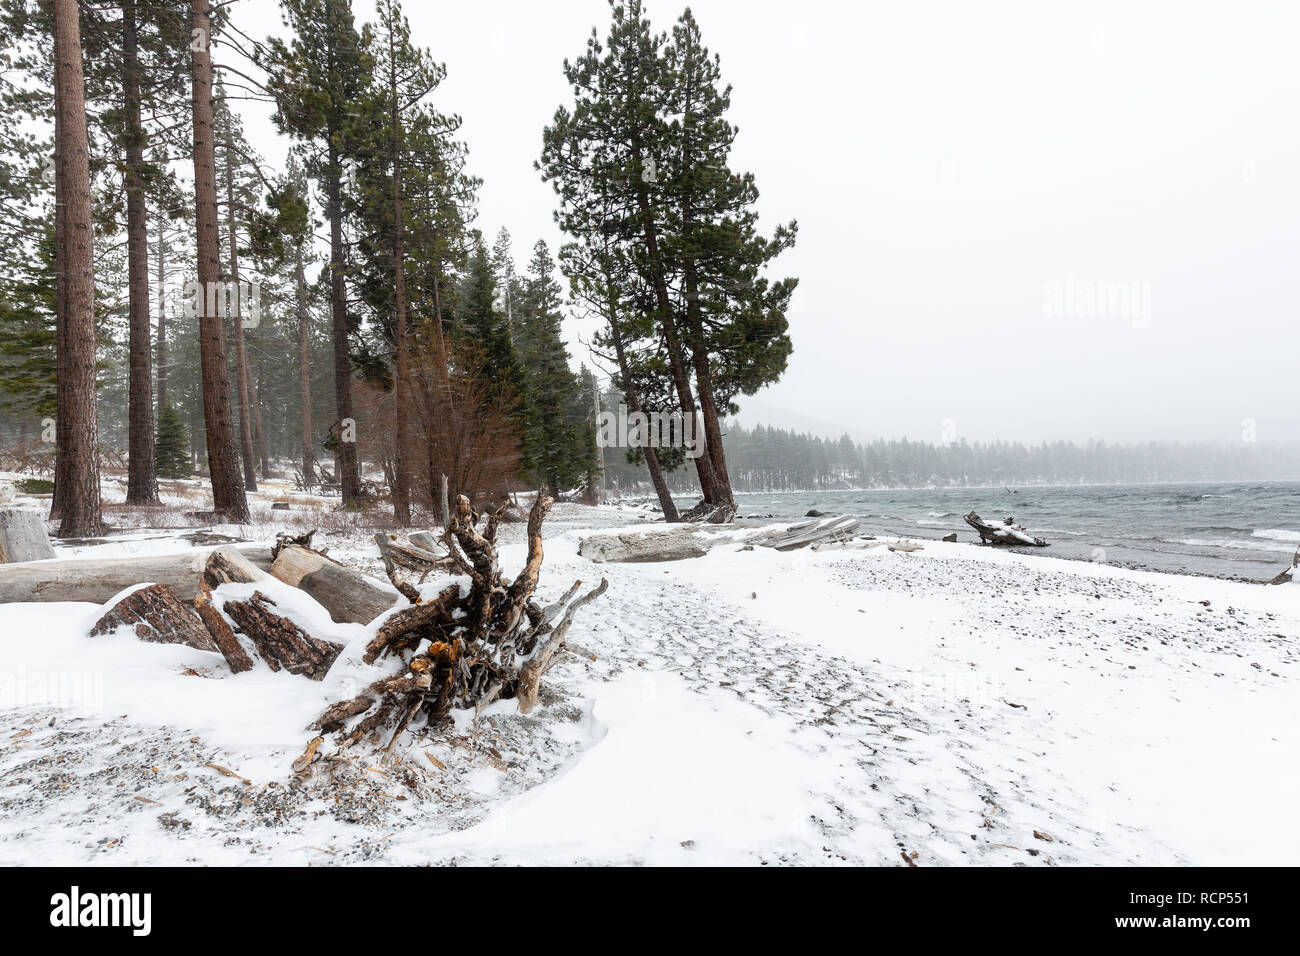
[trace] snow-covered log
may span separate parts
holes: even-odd
[[[1016,524],[1013,517],[1007,517],[1000,523],[989,522],[983,519],[975,512],[971,511],[964,516],[964,521],[979,533],[982,544],[1000,545],[1046,547],[1049,543],[1043,539],[1028,534],[1020,525]]]
[[[84,559],[61,559],[0,565],[0,603],[19,602],[51,602],[74,601],[102,604],[129,587],[146,582],[167,585],[182,602],[192,600],[200,591],[200,576],[213,549],[193,549],[173,554],[154,554],[116,558]],[[258,569],[270,568],[270,555],[265,545],[237,545],[232,547]]]
[[[270,574],[281,581],[306,592],[327,610],[335,623],[354,623],[367,624],[389,609],[399,600],[398,596],[358,572],[344,566],[319,552],[294,544],[280,551],[270,568]]]
[[[690,527],[677,526],[670,530],[593,535],[582,539],[579,546],[579,554],[596,563],[642,563],[675,561],[703,556],[711,544]]]
[[[165,585],[154,584],[132,591],[107,610],[91,628],[89,636],[94,637],[112,633],[122,627],[131,627],[138,639],[154,643],[180,643],[203,650],[216,651],[217,647],[199,615],[194,608],[180,601],[171,589]]]
[[[276,672],[282,668],[293,674],[305,676],[313,680],[321,680],[343,649],[343,645],[314,637],[304,631],[290,619],[278,613],[276,602],[259,590],[246,600],[225,600],[220,609],[224,615],[234,621],[235,627],[253,643],[259,656]]]
[[[793,525],[781,532],[766,535],[753,539],[752,543],[782,551],[796,550],[805,546],[828,542],[847,542],[856,534],[860,525],[859,520],[850,516],[838,516],[822,518]]]

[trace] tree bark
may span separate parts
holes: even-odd
[[[59,536],[64,537],[92,537],[103,533],[98,465],[96,387],[96,331],[94,310],[93,233],[87,123],[78,0],[54,0],[55,54],[59,64],[57,103],[63,150],[56,172],[63,180],[66,258],[62,284],[66,287],[65,351],[65,375],[57,385],[65,400],[67,466]]]
[[[302,472],[303,482],[310,482],[315,466],[314,444],[312,434],[312,416],[310,372],[310,319],[307,304],[307,292],[302,247],[299,243],[296,252],[295,277],[295,303],[298,328],[298,342],[300,421]]]
[[[166,295],[165,288],[166,279],[165,270],[165,239],[166,217],[161,207],[158,212],[158,232],[156,273],[158,313],[156,357],[156,385],[157,413],[159,417],[167,404],[167,380],[168,376]]]
[[[253,427],[250,403],[250,385],[243,322],[238,250],[238,234],[234,190],[234,166],[236,159],[233,149],[233,120],[228,120],[227,137],[225,144],[225,182],[227,202],[227,223],[229,250],[229,287],[227,302],[232,316],[240,438],[245,491],[257,492]]]
[[[624,395],[632,411],[637,414],[643,414],[638,394],[632,382],[622,336],[617,317],[617,303],[611,294],[608,320],[624,390]],[[666,521],[672,523],[680,522],[680,516],[667,485],[658,459],[657,450],[648,443],[642,449],[656,494]],[[606,281],[612,291],[612,280],[607,275]]]
[[[247,500],[240,477],[231,418],[223,320],[209,304],[215,302],[215,295],[208,294],[220,280],[220,264],[212,93],[210,0],[191,0],[195,40],[192,50],[192,93],[196,209],[197,267],[201,358],[205,432],[214,507],[231,521],[244,522],[249,519]]]
[[[269,475],[270,467],[267,436],[265,432],[262,413],[261,392],[263,382],[261,358],[259,358],[258,367],[252,383],[252,393],[251,397],[254,432],[256,437],[256,447],[259,461],[258,470],[259,477],[266,481]]]
[[[143,173],[145,136],[141,118],[140,70],[135,0],[122,0],[123,101],[125,130],[125,175],[129,316],[128,477],[126,505],[160,505],[154,458],[154,418],[152,388],[150,305],[148,266],[148,225]]]
[[[53,65],[56,102],[54,120],[55,185],[56,279],[55,313],[56,327],[56,384],[67,381],[67,272],[67,250],[68,234],[65,210],[65,174],[63,165],[66,151],[63,141],[63,126],[61,104],[61,71],[59,58],[56,54]],[[63,387],[56,387],[55,448],[55,483],[49,517],[52,521],[61,519],[70,481],[67,473],[69,460],[67,441],[67,400]]]
[[[312,637],[287,618],[271,609],[277,607],[275,601],[258,590],[247,601],[227,601],[221,609],[253,643],[259,655],[274,672],[283,668],[290,673],[318,681],[323,679],[329,668],[344,648],[342,644]]]
[[[699,291],[694,260],[688,257],[684,263],[687,306],[687,318],[692,334],[690,349],[705,432],[705,449],[712,463],[719,493],[723,504],[734,505],[734,494],[730,483],[720,425],[720,418],[713,390],[712,375],[704,336],[702,315],[698,299]]]
[[[400,526],[410,526],[410,453],[408,402],[407,394],[409,371],[407,335],[407,312],[403,234],[404,230],[401,155],[402,143],[400,105],[398,101],[397,70],[390,31],[389,69],[390,119],[392,130],[393,170],[392,201],[393,223],[393,256],[395,308],[395,339],[396,361],[394,396],[395,430],[395,471],[393,487],[394,515]]]
[[[140,640],[155,643],[177,643],[203,650],[215,651],[219,648],[195,608],[185,605],[167,585],[153,584],[133,592],[118,602],[99,619],[89,632],[90,638],[111,633],[124,626],[130,626]]]
[[[355,504],[360,495],[359,469],[356,442],[344,440],[347,424],[353,421],[351,386],[351,367],[347,313],[342,224],[341,174],[337,155],[332,146],[328,157],[329,169],[327,185],[327,213],[330,224],[330,243],[331,299],[336,409],[336,461],[342,499],[344,506]]]

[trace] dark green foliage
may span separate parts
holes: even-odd
[[[54,300],[55,292],[54,232],[51,224],[45,228],[36,249],[37,257],[33,262],[13,262],[10,272],[0,278],[0,407],[30,415],[33,421],[54,414],[56,369]]]
[[[13,488],[21,494],[35,495],[52,494],[54,489],[54,483],[52,479],[34,478],[25,478],[14,481]]]
[[[526,415],[524,431],[524,470],[533,485],[543,485],[553,493],[578,485],[590,475],[594,450],[594,426],[590,415],[591,397],[570,367],[561,329],[562,310],[561,289],[554,277],[555,264],[544,241],[536,242],[515,315],[516,349],[522,365]]]
[[[169,404],[163,407],[158,417],[154,449],[156,474],[159,478],[177,479],[189,477],[191,473],[190,445],[188,433],[180,414],[173,405]]]

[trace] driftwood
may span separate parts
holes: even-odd
[[[55,557],[44,521],[37,512],[13,509],[0,510],[0,564],[4,564],[51,559]]]
[[[978,532],[982,543],[994,545],[1048,547],[1048,542],[1043,539],[1029,535],[1022,527],[1014,522],[1014,518],[1008,517],[999,524],[986,521],[973,511],[964,516],[965,522]]]
[[[579,554],[597,563],[637,563],[674,561],[699,557],[706,553],[710,544],[689,527],[675,527],[671,530],[656,530],[648,533],[634,532],[595,535],[582,539],[579,546]]]
[[[283,548],[270,567],[270,574],[285,583],[303,590],[325,608],[336,623],[368,623],[392,607],[399,598],[362,574],[346,567],[316,551],[295,545]]]
[[[199,593],[201,573],[213,549],[203,548],[170,554],[94,559],[68,559],[0,565],[0,603],[77,601],[103,604],[128,587],[144,582],[167,585],[181,601],[190,601]],[[255,566],[264,569],[270,566],[269,552],[262,544],[233,546]]]
[[[457,572],[471,578],[468,592],[463,594],[460,584],[449,585],[431,602],[414,601],[388,618],[368,646],[362,659],[371,663],[386,655],[398,655],[406,665],[402,672],[374,683],[359,695],[328,707],[313,724],[312,729],[339,735],[339,752],[386,731],[390,750],[413,720],[422,714],[431,725],[443,721],[453,708],[481,710],[495,699],[517,699],[520,710],[527,713],[536,705],[539,679],[556,660],[577,610],[606,591],[606,581],[579,598],[580,582],[576,582],[556,603],[544,609],[532,602],[543,558],[541,527],[552,500],[540,494],[529,513],[527,533],[528,549],[524,567],[511,582],[501,575],[496,551],[497,515],[488,516],[481,526],[465,495],[458,498],[454,515],[449,510],[444,489],[444,547]],[[319,744],[313,741],[294,767],[305,772]]]
[[[415,532],[404,543],[395,536],[380,532],[374,536],[390,580],[398,568],[419,573],[422,579],[433,570],[450,571],[454,565],[450,556],[440,550],[428,532]]]
[[[343,649],[342,644],[312,637],[287,618],[273,610],[276,606],[274,600],[257,590],[248,600],[226,600],[221,609],[235,624],[238,631],[250,639],[262,659],[276,672],[282,668],[293,674],[306,676],[313,680],[321,680]]]
[[[196,611],[179,600],[173,591],[165,585],[154,584],[135,590],[114,604],[91,628],[89,636],[94,637],[108,634],[124,626],[132,627],[138,639],[154,643],[184,644],[201,650],[216,651],[217,646]]]
[[[860,525],[859,520],[850,516],[826,517],[793,525],[783,531],[759,536],[753,539],[751,543],[783,551],[795,550],[811,545],[827,542],[847,542],[856,534]]]
[[[746,547],[762,546],[784,551],[794,550],[811,545],[815,547],[830,545],[847,546],[858,533],[859,520],[850,516],[839,516],[796,523],[778,531],[737,532],[734,526],[722,527],[696,524],[654,527],[650,530],[595,534],[581,539],[578,554],[598,563],[635,563],[683,560],[701,556],[720,543],[741,543]]]
[[[1298,548],[1293,558],[1292,565],[1278,574],[1272,579],[1266,583],[1270,585],[1279,585],[1293,582],[1297,570],[1300,566],[1300,548]]]

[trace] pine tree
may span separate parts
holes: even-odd
[[[455,333],[460,346],[458,350],[470,366],[474,376],[483,383],[490,400],[519,425],[523,421],[523,378],[520,362],[511,340],[504,313],[498,311],[498,287],[490,256],[478,235],[461,289],[460,304],[455,313]]]
[[[734,175],[727,162],[737,131],[725,118],[730,105],[730,88],[722,86],[719,58],[703,46],[698,25],[688,8],[673,28],[672,41],[665,50],[662,78],[666,107],[672,117],[665,160],[671,215],[665,231],[664,253],[680,272],[685,331],[705,428],[706,446],[723,492],[731,496],[721,429],[721,416],[736,411],[729,400],[739,392],[750,394],[780,377],[791,349],[785,313],[796,282],[792,278],[771,285],[761,274],[769,261],[793,244],[797,226],[793,223],[780,227],[771,241],[757,235],[755,205],[758,195],[752,174]]]
[[[674,198],[662,174],[671,139],[668,119],[661,110],[665,85],[664,35],[653,33],[639,0],[611,1],[613,20],[603,44],[594,32],[583,55],[564,66],[576,100],[572,110],[561,108],[543,135],[543,152],[539,167],[561,199],[557,220],[566,232],[595,249],[604,237],[613,237],[648,287],[649,297],[637,303],[654,317],[662,343],[662,352],[678,410],[689,425],[689,433],[698,442],[703,440],[679,317],[670,286],[673,264],[665,255],[664,234],[669,225]],[[715,509],[731,504],[724,482],[720,483],[710,456],[702,453],[693,459],[702,495]]]
[[[325,193],[325,211],[330,233],[331,316],[334,354],[335,418],[333,429],[343,503],[352,506],[360,496],[360,474],[356,442],[341,440],[345,422],[353,420],[351,330],[348,306],[344,225],[347,183],[344,170],[354,159],[357,135],[354,117],[359,98],[370,82],[372,64],[354,24],[350,0],[284,0],[284,20],[293,35],[288,42],[273,37],[263,63],[269,74],[268,86],[276,100],[275,122],[303,145],[306,170]]]
[[[189,447],[190,441],[184,422],[175,407],[169,404],[163,407],[159,415],[153,453],[157,475],[162,478],[177,479],[189,477],[191,473]]]
[[[525,470],[533,484],[543,484],[553,496],[589,476],[592,469],[588,401],[582,383],[570,368],[561,329],[562,311],[561,289],[554,277],[555,265],[545,241],[536,242],[520,298],[515,341],[523,372],[526,418],[523,436]]]

